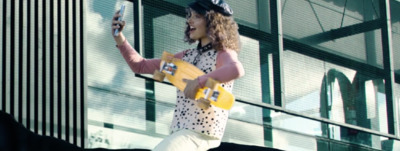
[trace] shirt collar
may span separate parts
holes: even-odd
[[[206,45],[202,47],[200,42],[197,47],[198,52],[201,54],[208,51],[209,50],[211,50],[213,48],[211,43],[209,43]]]

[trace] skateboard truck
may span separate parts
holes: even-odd
[[[174,75],[176,70],[177,70],[177,66],[175,64],[166,62],[164,61],[162,61],[162,68],[160,70],[161,72],[164,71],[169,74]]]
[[[209,99],[215,102],[217,101],[219,95],[219,91],[217,89],[218,84],[219,86],[219,82],[211,78],[208,78],[206,83],[205,86],[206,87],[208,87],[202,92],[205,94],[205,98]]]
[[[164,80],[165,76],[165,72],[169,74],[174,75],[176,70],[177,70],[177,66],[173,63],[172,62],[173,57],[174,59],[174,54],[169,53],[165,51],[164,50],[161,60],[161,66],[160,70],[155,70],[153,74],[153,79],[158,80],[156,81],[162,82]]]
[[[204,91],[203,89],[204,99],[203,97],[200,99],[199,100],[198,106],[203,109],[206,110],[209,108],[211,102],[209,101],[217,102],[217,100],[219,96],[220,92],[218,90],[219,82],[211,78],[208,78],[206,83],[205,86]]]

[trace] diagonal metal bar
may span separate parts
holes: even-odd
[[[344,20],[346,9],[347,4],[347,0],[346,0],[344,6],[343,12],[342,15],[341,24],[340,28],[344,27],[343,26]]]
[[[379,19],[368,21],[361,23],[344,27],[317,34],[302,38],[298,41],[305,42],[308,44],[316,44],[324,42],[341,38],[358,34],[370,31],[377,29],[380,29],[382,26],[382,20]]]
[[[375,5],[374,4],[374,0],[371,0],[371,4],[376,16],[379,18],[380,18],[380,16],[377,10]]]
[[[397,126],[398,124],[398,115],[394,114],[396,110],[396,106],[395,99],[396,101],[394,90],[395,72],[394,72],[393,46],[391,22],[390,9],[390,0],[380,0],[379,3],[379,7],[382,21],[383,21],[381,33],[382,37],[383,63],[384,67],[385,85],[385,91],[387,110],[387,122],[388,130],[389,134],[395,134],[393,135],[399,134],[399,130]]]
[[[315,9],[310,0],[308,0],[308,2],[310,6],[311,7],[314,14],[317,20],[322,31],[325,32],[325,31],[321,22],[319,18]]]

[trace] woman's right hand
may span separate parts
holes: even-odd
[[[126,22],[124,21],[118,21],[118,17],[122,16],[119,13],[120,10],[117,10],[112,19],[111,30],[112,28],[111,33],[112,35],[117,44],[118,45],[122,44],[125,40],[125,38],[123,34],[122,33],[123,30],[126,24]],[[119,31],[117,36],[114,36],[114,33],[117,28]]]

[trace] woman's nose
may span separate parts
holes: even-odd
[[[190,25],[191,24],[193,23],[192,17],[191,17],[187,19],[187,21]]]

